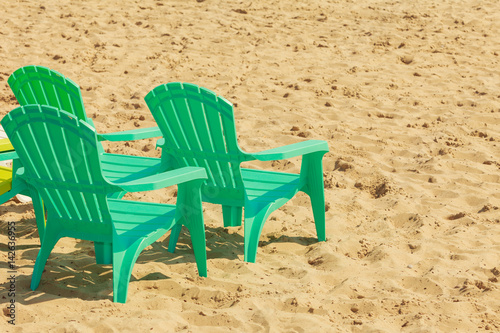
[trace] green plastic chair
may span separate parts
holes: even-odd
[[[126,301],[128,285],[134,263],[142,250],[154,242],[174,226],[185,225],[190,230],[199,276],[207,276],[205,239],[200,190],[202,183],[206,178],[206,171],[201,168],[186,167],[128,181],[110,182],[104,175],[98,149],[97,135],[93,127],[71,114],[52,107],[37,105],[29,105],[15,109],[5,116],[1,122],[24,167],[18,172],[32,191],[42,198],[47,212],[46,231],[35,264],[30,288],[34,290],[38,287],[48,256],[61,237],[70,237],[104,243],[107,263],[113,263],[113,301],[122,303]],[[109,198],[108,194],[122,191],[131,192],[155,190],[178,183],[177,205],[172,205],[131,201]]]
[[[32,104],[48,105],[68,112],[80,119],[95,127],[91,119],[87,117],[84,107],[80,87],[72,81],[58,72],[42,66],[26,66],[18,69],[8,78],[8,83],[16,98],[21,106]],[[100,143],[97,148],[100,154],[105,177],[112,181],[132,180],[140,176],[155,174],[166,169],[161,163],[161,159],[117,154],[105,153]],[[97,135],[99,141],[124,141],[144,139],[161,136],[161,132],[157,127],[153,127]],[[116,198],[122,197],[125,193],[121,192],[111,195]]]
[[[322,159],[328,148],[327,141],[310,140],[256,153],[245,153],[238,147],[232,103],[204,88],[189,83],[168,83],[157,87],[147,94],[145,100],[164,137],[157,142],[162,149],[162,158],[171,165],[177,167],[193,166],[204,167],[209,177],[202,187],[202,200],[208,202],[222,205],[224,226],[240,226],[242,221],[242,210],[244,206],[244,259],[248,262],[255,262],[258,244],[263,225],[269,215],[288,201],[299,191],[303,191],[310,196],[317,234],[319,241],[325,241],[325,204]],[[256,160],[266,161],[290,158],[303,155],[300,174],[296,174],[248,169],[239,167],[242,162]],[[174,251],[180,230],[180,225],[173,229],[168,250]]]
[[[18,69],[8,78],[8,83],[20,105],[36,104],[52,106],[75,115],[79,119],[94,127],[92,120],[87,118],[80,89],[78,85],[58,72],[42,66],[26,66]],[[97,147],[99,152],[104,176],[111,181],[131,181],[138,178],[158,173],[167,169],[158,158],[154,158],[105,153],[100,142]],[[157,127],[103,134],[97,134],[98,141],[121,141],[136,140],[160,136],[162,135]],[[19,193],[31,195],[23,186],[22,181],[16,181],[14,177],[13,184],[17,185],[0,199],[0,205],[15,195]],[[15,176],[17,170],[21,166],[14,151],[8,154],[0,154],[0,159],[14,159],[13,172]],[[127,193],[122,191],[114,193],[108,195],[113,198],[120,198]],[[37,221],[41,241],[43,238],[44,224]],[[101,252],[100,245],[96,245],[97,263],[101,262]],[[34,199],[35,209],[43,211],[43,204]],[[42,213],[36,216],[43,216]]]

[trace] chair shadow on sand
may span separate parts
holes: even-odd
[[[59,252],[60,244],[56,245],[47,262],[40,286],[35,292],[30,289],[31,275],[36,257],[39,249],[39,244],[33,245],[16,245],[16,252],[23,251],[20,259],[32,261],[16,268],[16,302],[25,305],[32,305],[62,298],[87,300],[85,301],[113,300],[113,274],[112,265],[101,265],[96,263],[94,248],[92,242],[78,239],[73,251],[65,253]],[[135,264],[143,264],[153,262],[166,264],[166,268],[176,264],[189,264],[189,269],[196,273],[196,262],[190,237],[187,229],[183,229],[179,238],[175,253],[168,252],[168,246],[170,235],[161,241],[154,242],[149,249],[142,251]],[[243,261],[244,247],[244,237],[237,233],[228,233],[225,227],[206,227],[207,247],[207,259],[226,259],[230,261]],[[318,242],[315,237],[296,237],[282,236],[259,242],[259,247],[279,243],[295,243],[305,246]],[[38,238],[35,219],[28,219],[23,223],[17,223],[17,236],[24,238]],[[167,281],[178,286],[177,282],[173,281],[171,277],[161,272],[153,272],[139,278],[133,272],[129,282],[142,281]],[[9,282],[0,283],[0,294],[9,289]],[[2,261],[0,268],[8,270],[7,263]],[[28,274],[20,274],[19,271],[28,271]],[[9,251],[2,247],[1,251]],[[28,210],[23,208],[23,213]],[[210,278],[210,262],[209,273]]]

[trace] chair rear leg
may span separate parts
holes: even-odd
[[[192,244],[198,271],[199,276],[207,277],[207,263],[206,244],[205,229],[203,220],[203,216],[201,214],[195,218],[191,218],[191,220],[188,228],[189,228]]]
[[[222,208],[223,215],[224,227],[232,227],[241,226],[242,222],[242,207],[232,206],[227,206],[223,205]]]
[[[323,176],[321,171],[320,176],[316,175],[310,178],[309,189],[308,193],[310,197],[317,235],[319,241],[326,241],[325,218],[325,200],[324,189]]]
[[[179,184],[178,187],[177,212],[178,223],[172,228],[171,239],[169,245],[169,251],[173,253],[181,227],[180,221],[189,229],[191,237],[194,252],[197,264],[199,275],[206,277],[207,275],[207,265],[205,229],[203,215],[200,187],[203,181],[198,179],[188,182]]]
[[[52,250],[60,238],[53,233],[47,232],[45,234],[44,240],[41,244],[41,247],[38,254],[33,271],[31,282],[31,289],[34,290],[38,287],[42,274],[48,258]]]
[[[112,243],[108,242],[94,242],[96,261],[97,264],[112,264],[113,256]]]
[[[325,218],[325,209],[324,192],[320,193],[314,193],[310,194],[310,196],[312,207],[315,224],[316,231],[317,233],[318,241],[326,241]]]
[[[45,208],[44,208],[42,199],[39,193],[35,191],[30,191],[30,194],[32,198],[32,203],[34,208],[37,227],[39,234],[40,242],[43,243],[46,226],[46,219]]]
[[[306,188],[304,190],[310,197],[318,240],[319,241],[326,241],[325,220],[325,203],[324,186],[323,171],[322,158],[324,153],[320,153],[314,153],[304,156],[303,160],[301,173],[306,172],[305,176],[307,180]]]
[[[182,225],[180,222],[172,227],[170,237],[168,246],[168,250],[170,253],[174,253],[182,227]]]

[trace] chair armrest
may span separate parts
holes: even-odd
[[[99,141],[127,141],[145,139],[162,136],[161,130],[157,127],[152,127],[148,128],[142,128],[125,131],[111,133],[107,133],[103,134],[101,133],[97,135]]]
[[[300,156],[311,153],[318,152],[328,152],[329,150],[327,142],[322,140],[309,140],[271,149],[256,153],[248,153],[249,156],[261,161],[265,161],[280,160]]]
[[[185,167],[169,171],[168,171],[127,182],[117,183],[119,182],[110,182],[110,184],[120,187],[123,190],[127,192],[137,192],[155,190],[178,184],[197,179],[207,179],[207,175],[204,168],[196,167]]]
[[[14,151],[11,151],[7,152],[0,152],[0,161],[9,160],[17,159],[19,158],[16,152]]]
[[[158,139],[156,143],[156,150],[159,147],[163,147],[165,144],[165,138],[161,137],[163,138]]]

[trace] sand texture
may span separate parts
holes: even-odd
[[[37,1],[4,1],[0,19],[0,118],[18,105],[6,81],[12,72],[25,65],[42,65],[61,72],[81,86],[86,110],[100,132],[112,132],[156,125],[143,99],[155,86],[172,81],[192,82],[212,90],[234,103],[239,145],[251,153],[309,139],[327,140],[331,151],[324,158],[327,242],[317,243],[309,197],[301,192],[269,218],[263,229],[255,265],[243,262],[243,227],[223,229],[221,207],[204,203],[208,260],[208,278],[198,277],[189,235],[182,233],[176,254],[167,253],[169,233],[141,254],[133,271],[126,305],[112,303],[112,266],[96,264],[91,242],[65,238],[59,242],[48,261],[38,290],[28,289],[39,242],[32,205],[10,201],[0,206],[0,299],[2,310],[7,303],[7,222],[17,222],[16,326],[8,325],[1,311],[0,332],[453,332],[500,331],[500,3],[496,0],[416,0],[412,1],[288,0],[218,1],[214,0],[138,1],[58,1]],[[154,139],[104,145],[109,152],[158,157]],[[127,199],[175,204],[175,187],[153,192],[126,194]],[[249,167],[299,173],[300,158],[283,161],[245,164]]]

